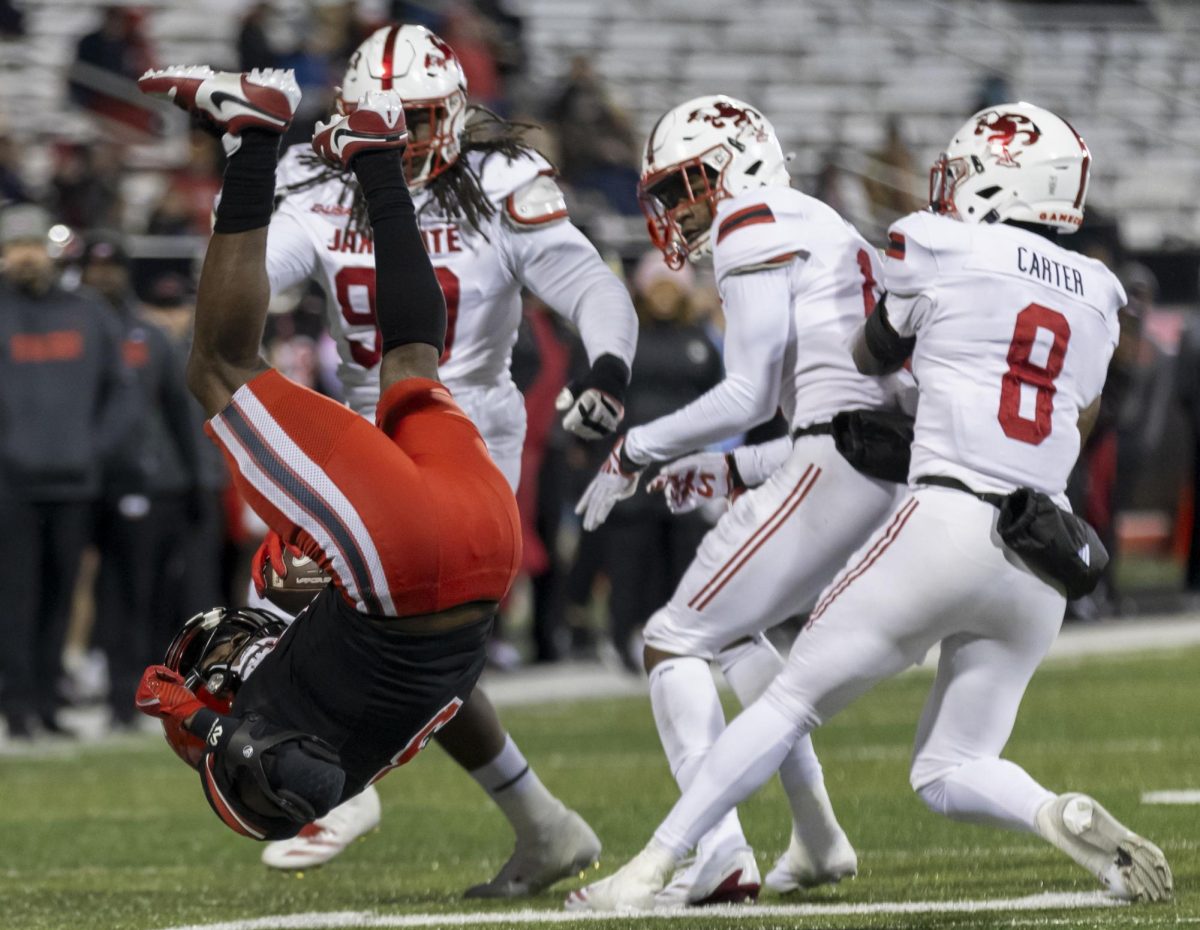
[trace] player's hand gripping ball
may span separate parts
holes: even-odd
[[[330,574],[317,562],[304,555],[299,549],[285,544],[277,533],[270,530],[253,558],[251,575],[257,593],[291,616],[300,613],[331,580]]]

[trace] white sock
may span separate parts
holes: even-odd
[[[543,785],[509,734],[501,751],[492,761],[469,773],[488,794],[508,819],[518,838],[536,835],[538,828],[562,812],[564,806]]]
[[[682,790],[686,791],[710,749],[725,727],[724,714],[708,663],[697,657],[677,657],[661,661],[651,672],[649,678],[651,702],[655,721],[671,772]],[[745,845],[746,841],[735,809],[731,810],[704,839],[699,854],[702,858],[707,850],[716,849],[719,844]]]
[[[767,701],[759,700],[730,723],[707,755],[699,771],[694,774],[692,783],[654,834],[656,843],[680,858],[729,811],[756,791],[771,778],[803,731],[800,726]]]
[[[917,793],[931,809],[952,819],[970,823],[985,824],[1026,832],[1037,832],[1037,812],[1055,795],[1033,780],[1030,775],[1014,763],[998,758],[980,758],[960,765],[945,776],[920,788]]]
[[[809,735],[805,735],[796,741],[779,768],[780,777],[792,811],[795,835],[808,852],[815,865],[821,864],[834,847],[844,841],[844,834],[837,820],[823,782],[823,771]],[[783,668],[785,662],[764,635],[760,634],[750,641],[722,651],[717,657],[725,677],[743,706],[747,707],[758,699]]]

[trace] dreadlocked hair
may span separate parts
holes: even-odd
[[[471,106],[468,111],[460,154],[454,164],[428,182],[425,187],[430,195],[418,211],[418,215],[435,209],[448,218],[461,220],[487,238],[482,226],[496,214],[496,206],[486,198],[479,175],[470,167],[467,155],[481,151],[486,158],[497,153],[510,160],[534,149],[524,141],[526,134],[539,128],[535,123],[509,121],[483,106]],[[314,153],[302,154],[299,159],[304,167],[313,169],[314,173],[303,180],[282,188],[276,198],[276,202],[291,194],[308,190],[332,180],[338,180],[343,186],[336,205],[343,206],[350,201],[346,231],[368,231],[370,227],[365,198],[352,171],[331,166]]]

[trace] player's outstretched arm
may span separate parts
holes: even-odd
[[[194,340],[188,363],[188,386],[211,417],[225,408],[236,390],[268,367],[259,352],[270,296],[265,264],[267,230],[274,203],[275,171],[281,134],[288,128],[301,97],[292,71],[265,69],[245,73],[215,72],[205,66],[175,67],[145,73],[138,81],[142,92],[168,99],[220,132],[229,157],[214,226],[198,288]]]
[[[381,394],[397,381],[412,377],[437,379],[437,363],[444,346],[447,315],[444,298],[420,236],[413,202],[403,176],[402,154],[408,139],[401,100],[394,91],[371,91],[360,98],[354,112],[317,127],[312,146],[326,161],[353,169],[366,200],[373,232],[376,273],[376,313],[383,349],[380,373]]]

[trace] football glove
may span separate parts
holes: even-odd
[[[582,523],[585,531],[592,531],[602,525],[616,503],[633,495],[636,491],[641,474],[645,466],[634,463],[624,455],[624,437],[620,437],[599,471],[581,497],[574,511],[583,517]]]
[[[258,596],[265,597],[267,589],[266,571],[268,566],[273,569],[277,577],[286,579],[288,572],[286,562],[283,555],[285,548],[297,556],[301,555],[300,551],[292,546],[286,546],[279,534],[269,529],[262,543],[253,556],[251,567],[251,578]]]
[[[205,705],[187,688],[181,675],[163,665],[153,665],[146,668],[136,693],[135,704],[138,710],[149,716],[160,718],[168,718],[184,722]]]
[[[663,492],[670,513],[678,515],[691,512],[709,501],[716,499],[731,499],[738,490],[730,460],[730,454],[716,452],[703,452],[683,457],[665,466],[647,486],[647,492]]]
[[[631,372],[625,362],[610,353],[598,357],[586,377],[580,382],[573,382],[563,387],[555,402],[556,409],[564,415],[562,424],[567,431],[589,440],[603,438],[616,430],[624,416],[624,396]]]

